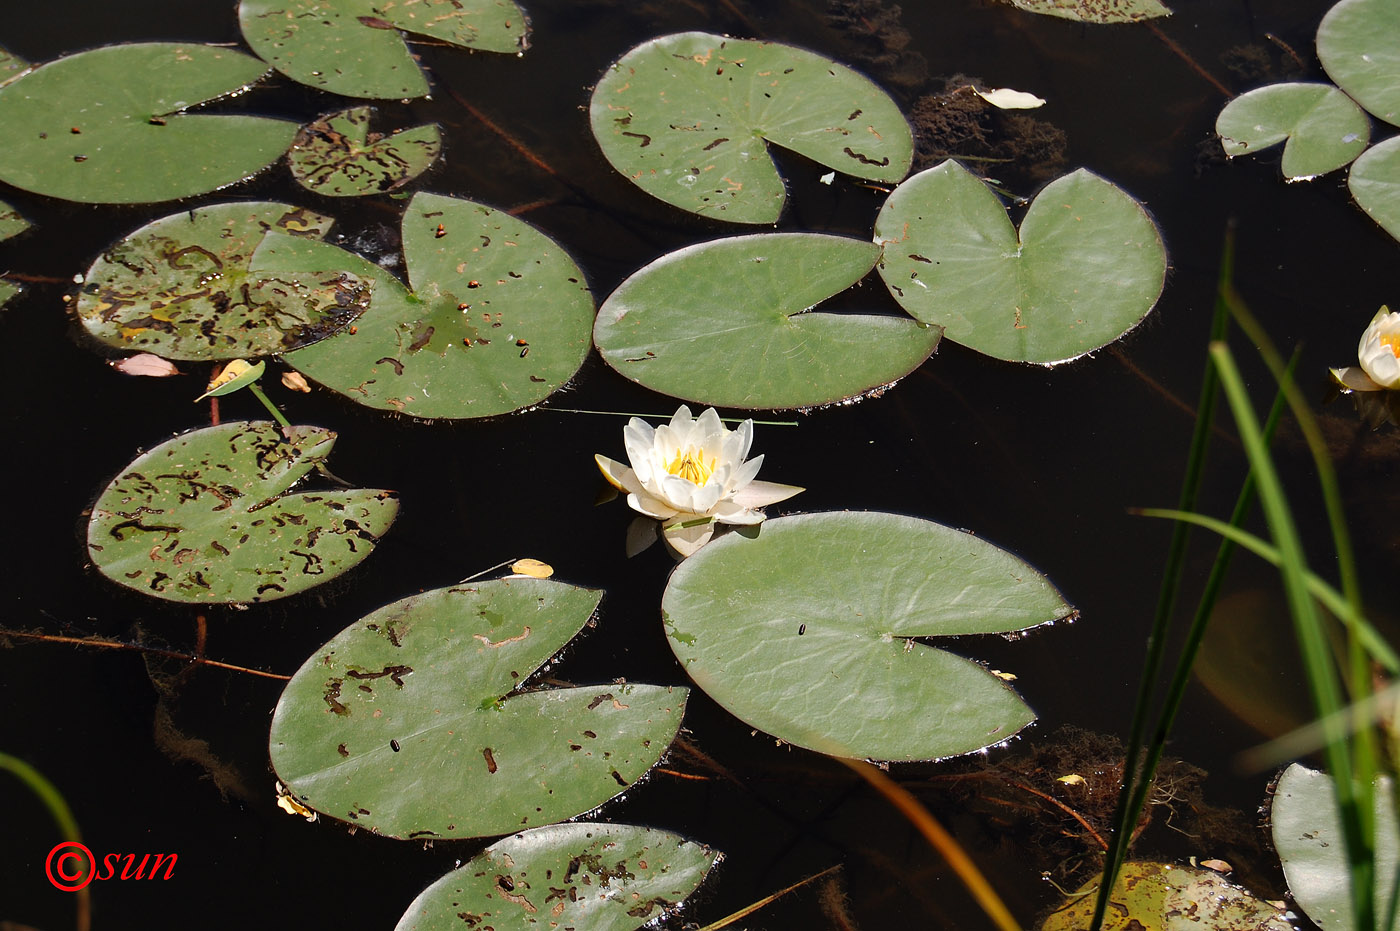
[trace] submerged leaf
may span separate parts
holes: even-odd
[[[1230,101],[1217,117],[1216,129],[1227,157],[1249,154],[1286,140],[1281,169],[1287,180],[1306,180],[1347,165],[1366,148],[1370,137],[1370,125],[1365,115],[1352,99],[1331,85],[1312,83],[1277,83],[1251,91]]]
[[[510,0],[405,0],[389,4],[376,0],[241,0],[238,15],[243,36],[256,53],[295,81],[348,97],[381,98],[419,97],[428,93],[427,81],[406,46],[402,32],[429,37],[456,46],[496,52],[517,52],[526,46],[526,21],[524,13]]]
[[[917,638],[1016,631],[1070,616],[1074,610],[1042,575],[1016,557],[970,534],[919,519],[884,513],[818,513],[768,519],[754,537],[733,533],[707,544],[673,571],[663,597],[662,614],[671,647],[696,685],[745,723],[796,745],[838,756],[884,760],[934,759],[970,752],[1005,741],[1035,719],[1034,715],[1008,686],[981,665],[924,644]]]
[[[1102,929],[1106,931],[1293,931],[1283,906],[1258,899],[1212,870],[1152,861],[1128,861],[1122,865]],[[1081,931],[1091,925],[1100,878],[1093,878],[1069,897],[1069,901],[1046,917],[1037,931]]]
[[[328,336],[358,316],[369,303],[373,279],[320,268],[295,277],[250,272],[249,261],[264,235],[272,229],[294,236],[320,237],[330,229],[332,220],[317,213],[279,203],[251,202],[221,204],[178,213],[153,221],[109,248],[88,270],[75,310],[88,333],[107,345],[123,350],[142,349],[168,358],[212,360],[258,356],[295,349]]]
[[[682,903],[698,886],[719,859],[719,853],[658,829],[621,824],[574,823],[535,828],[503,839],[435,882],[413,901],[394,931],[450,931],[481,926],[500,931],[532,931],[537,928],[573,928],[579,931],[628,931],[654,924]]]
[[[902,316],[824,313],[811,308],[856,283],[868,273],[881,253],[872,243],[812,233],[743,235],[694,245],[661,257],[624,281],[603,304],[594,325],[594,340],[606,362],[625,376],[653,390],[702,404],[743,408],[801,408],[834,403],[894,383],[922,363],[936,347],[942,331]]]
[[[1340,0],[1324,16],[1316,35],[1317,54],[1329,77],[1374,116],[1390,124],[1400,125],[1400,6],[1391,0]]]
[[[1157,0],[1007,0],[1017,8],[1035,13],[1067,19],[1092,23],[1106,24],[1134,22],[1171,15],[1171,10]]]
[[[6,144],[0,148],[0,180],[29,191],[74,201],[94,203],[136,203],[172,200],[222,188],[256,174],[284,153],[297,129],[294,122],[236,114],[186,113],[193,106],[242,90],[268,72],[264,62],[230,49],[193,43],[146,43],[108,46],[62,58],[37,67],[0,88],[0,126],[6,127]]]
[[[303,187],[326,196],[362,196],[396,190],[425,171],[441,153],[441,134],[434,123],[383,135],[367,131],[373,108],[359,107],[323,115],[301,129],[288,153],[289,166],[294,177]]]
[[[1148,315],[1163,290],[1167,256],[1156,226],[1138,203],[1113,184],[1083,169],[1051,181],[1029,206],[1018,233],[994,191],[951,159],[920,173],[899,186],[882,207],[875,225],[875,239],[885,247],[878,270],[897,302],[917,319],[944,327],[946,338],[1000,359],[1048,364],[1071,360],[1118,339]]]
[[[784,200],[784,185],[764,145],[764,140],[854,177],[895,183],[906,175],[913,156],[912,132],[895,102],[870,80],[827,58],[787,45],[689,32],[660,37],[632,49],[607,71],[594,90],[589,110],[593,132],[610,164],[649,194],[679,208],[714,218],[745,223],[773,223],[779,218]]]
[[[209,603],[251,603],[284,597],[333,579],[367,557],[397,515],[397,501],[392,492],[368,489],[286,493],[295,483],[328,458],[336,434],[319,427],[291,427],[285,436],[275,423],[235,422],[187,432],[134,459],[104,490],[93,507],[87,530],[88,554],[100,572],[118,584],[170,601]]]
[[[520,578],[459,585],[415,595],[380,609],[346,628],[307,660],[288,684],[274,713],[269,744],[275,771],[300,802],[327,815],[397,838],[488,836],[574,817],[605,803],[641,778],[663,754],[680,727],[688,690],[632,683],[526,690],[520,687],[590,621],[603,593],[547,580]]]

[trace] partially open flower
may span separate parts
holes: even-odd
[[[1400,312],[1390,312],[1386,306],[1382,306],[1363,333],[1358,348],[1359,366],[1331,370],[1335,379],[1346,388],[1359,391],[1400,390]]]
[[[595,459],[606,480],[627,494],[628,505],[642,514],[662,521],[665,540],[680,554],[687,557],[712,537],[715,523],[749,525],[761,522],[765,517],[758,509],[801,492],[803,488],[754,480],[764,456],[745,461],[752,441],[753,421],[747,420],[731,431],[724,427],[715,409],[708,409],[695,419],[683,404],[669,423],[654,429],[640,418],[632,418],[624,430],[624,443],[631,467],[598,454]]]

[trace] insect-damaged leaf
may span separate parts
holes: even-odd
[[[366,489],[284,493],[328,457],[336,434],[323,428],[296,426],[286,438],[275,423],[237,422],[195,430],[172,439],[133,460],[102,492],[93,508],[87,531],[87,550],[97,570],[119,584],[166,600],[205,603],[250,603],[284,597],[329,581],[366,558],[397,515],[397,501],[392,492]]]
[[[906,175],[913,157],[912,132],[895,102],[867,78],[829,59],[792,46],[691,32],[660,37],[632,49],[607,71],[591,95],[590,116],[593,132],[610,164],[648,193],[680,209],[741,223],[776,223],[784,201],[784,186],[763,139],[856,178],[895,183]]]
[[[1370,137],[1370,124],[1365,114],[1350,97],[1331,85],[1315,83],[1277,83],[1253,90],[1231,100],[1217,117],[1216,128],[1226,155],[1230,157],[1256,152],[1285,141],[1281,169],[1287,180],[1302,180],[1324,174],[1348,164],[1366,148]]]
[[[515,578],[442,588],[394,602],[351,625],[311,656],[289,682],[274,712],[270,741],[272,763],[279,777],[300,802],[325,814],[396,838],[489,836],[566,819],[598,807],[641,778],[667,748],[681,722],[688,690],[631,683],[523,691],[519,687],[584,627],[600,602],[601,592],[549,580]]]
[[[369,107],[359,107],[323,115],[301,129],[288,152],[288,161],[292,174],[304,188],[326,196],[360,196],[394,191],[419,175],[431,165],[441,152],[441,134],[435,124],[419,126],[386,135],[369,132],[368,126],[373,110]]]
[[[607,363],[625,376],[655,391],[705,404],[745,408],[800,408],[833,403],[894,383],[922,363],[936,347],[942,331],[900,315],[842,314],[813,311],[814,305],[855,284],[869,272],[881,253],[875,245],[847,238],[809,233],[743,235],[690,246],[659,258],[627,279],[606,299],[594,323],[594,340]]]
[[[102,47],[46,63],[0,87],[0,125],[6,128],[5,146],[0,147],[0,180],[29,191],[74,201],[96,203],[134,203],[164,201],[212,191],[252,176],[284,153],[297,129],[294,122],[253,116],[183,112],[196,105],[243,89],[268,72],[264,62],[230,49],[192,43],[145,43]]]
[[[1290,931],[1295,926],[1288,920],[1285,907],[1259,899],[1213,870],[1152,861],[1128,861],[1122,865],[1102,930],[1107,931],[1263,931]],[[1096,876],[1070,895],[1065,904],[1047,916],[1037,931],[1078,931],[1091,926],[1100,878]]]
[[[629,931],[654,923],[676,907],[697,888],[720,857],[717,852],[658,829],[622,824],[571,823],[535,828],[497,842],[420,893],[396,926],[395,931],[453,931],[467,927],[489,927],[499,931],[533,931],[542,927],[573,928],[583,931]]]
[[[1163,291],[1167,257],[1157,228],[1140,205],[1115,185],[1083,169],[1056,179],[1039,193],[1025,214],[1018,234],[995,192],[955,162],[946,161],[903,182],[883,205],[875,225],[875,240],[884,246],[879,272],[898,303],[916,318],[943,327],[947,338],[999,359],[1049,364],[1073,359],[1119,338],[1148,314]]]
[[[523,12],[510,0],[404,0],[390,4],[372,0],[243,0],[238,10],[242,34],[254,51],[278,70],[300,83],[349,97],[380,98],[420,97],[428,93],[427,81],[405,45],[403,31],[462,47],[499,52],[516,52],[525,48],[527,23]]]
[[[1134,22],[1171,15],[1171,10],[1157,0],[1006,0],[1017,8],[1039,14],[1078,21],[1105,24]]]
[[[358,316],[369,303],[372,280],[341,271],[318,271],[293,277],[249,272],[249,261],[265,233],[272,229],[296,236],[320,238],[333,224],[328,217],[276,202],[225,203],[174,214],[148,224],[109,248],[88,271],[75,308],[84,328],[99,341],[121,350],[143,350],[172,359],[222,359],[252,357],[291,350],[326,337]]]
[[[269,234],[253,259],[255,271],[294,277],[302,270],[335,268],[375,282],[371,307],[356,324],[322,343],[286,355],[285,361],[310,378],[367,406],[427,418],[475,418],[507,413],[537,404],[572,378],[587,356],[594,307],[581,271],[559,245],[526,222],[472,201],[421,193],[412,199],[403,219],[403,245],[412,294],[393,275],[355,255],[327,244]]]
[[[966,532],[892,513],[809,513],[765,520],[752,537],[733,532],[707,544],[672,571],[661,607],[670,645],[697,686],[747,724],[793,744],[837,756],[883,760],[934,759],[970,752],[1005,741],[1034,719],[1034,715],[1007,685],[979,664],[925,645],[913,638],[1016,631],[1070,616],[1074,611],[1044,576],[1015,556]]]

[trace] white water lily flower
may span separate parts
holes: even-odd
[[[1346,388],[1359,391],[1400,390],[1400,312],[1390,312],[1386,306],[1382,306],[1363,333],[1358,346],[1358,358],[1361,365],[1331,370],[1335,379]]]
[[[631,467],[598,454],[595,459],[606,480],[627,494],[628,505],[642,514],[664,522],[664,539],[683,556],[688,556],[712,537],[715,523],[752,526],[765,518],[759,509],[798,494],[802,487],[754,481],[764,456],[745,461],[752,441],[753,421],[747,420],[731,431],[723,425],[715,409],[707,409],[696,419],[683,404],[668,424],[653,428],[640,418],[632,418],[624,430],[624,443]]]

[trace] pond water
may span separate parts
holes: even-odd
[[[1017,675],[1016,687],[1041,718],[1017,740],[973,761],[895,766],[891,771],[955,831],[1026,926],[1057,897],[1039,873],[1072,874],[1069,856],[1019,816],[1037,800],[1001,789],[970,806],[964,774],[1034,749],[1083,761],[1060,727],[1125,734],[1170,526],[1127,514],[1131,506],[1174,506],[1203,364],[1220,246],[1228,218],[1238,220],[1238,286],[1284,351],[1302,341],[1301,383],[1319,407],[1328,395],[1326,367],[1354,363],[1358,332],[1400,284],[1397,244],[1350,203],[1341,173],[1285,187],[1273,155],[1223,164],[1208,145],[1224,97],[1187,59],[1235,92],[1292,74],[1289,45],[1320,80],[1310,41],[1329,0],[1180,0],[1157,26],[1092,27],[1025,14],[988,0],[697,2],[538,1],[529,5],[533,45],[519,58],[416,45],[435,88],[430,99],[379,104],[385,126],[441,124],[445,158],[414,186],[516,210],[572,252],[599,302],[634,269],[681,245],[743,231],[650,201],[607,166],[587,128],[588,89],[627,48],[656,35],[693,28],[793,43],[866,71],[910,112],[955,73],[1036,93],[1050,102],[1032,115],[1062,131],[1063,163],[1032,147],[987,168],[1012,191],[1029,196],[1045,178],[1084,165],[1146,203],[1171,257],[1165,294],[1148,319],[1117,345],[1056,369],[1000,363],[945,341],[933,358],[880,398],[792,417],[799,425],[757,427],[765,478],[808,489],[771,513],[851,509],[902,512],[972,531],[1040,568],[1082,615],[1018,639],[963,637],[952,648]],[[5,627],[195,648],[197,614],[208,620],[207,656],[288,675],[327,638],[372,609],[522,555],[546,560],[565,581],[607,590],[597,625],[550,672],[572,682],[688,682],[666,643],[657,606],[673,561],[658,547],[627,560],[622,544],[630,513],[620,502],[599,506],[594,452],[621,458],[623,418],[549,409],[670,413],[676,402],[629,383],[592,356],[572,384],[542,409],[489,422],[423,424],[385,416],[323,391],[297,396],[264,379],[291,419],[339,432],[331,469],[356,485],[397,489],[403,502],[397,525],[363,566],[319,590],[246,610],[181,608],[119,589],[86,566],[81,517],[105,483],[140,450],[208,420],[208,406],[191,404],[207,373],[166,380],[121,377],[81,338],[61,299],[105,245],[172,208],[69,205],[7,188],[3,192],[38,228],[0,248],[2,269],[33,278],[4,312],[9,556]],[[275,807],[266,736],[280,682],[135,654],[1,639],[0,749],[38,766],[66,795],[93,851],[178,852],[179,868],[169,882],[94,883],[94,928],[173,924],[390,927],[422,888],[488,842],[403,843],[289,817]],[[603,809],[602,818],[666,828],[721,849],[727,857],[683,915],[701,926],[834,864],[849,920],[809,887],[738,923],[745,928],[982,927],[960,884],[899,814],[838,764],[754,732],[694,690],[680,747],[655,775]],[[1270,605],[1232,615],[1238,634],[1210,657],[1219,691],[1264,698],[1237,714],[1202,689],[1188,697],[1170,752],[1209,772],[1203,798],[1250,825],[1272,773],[1234,773],[1231,757],[1280,725],[1284,702],[1301,689],[1289,664],[1286,616]],[[109,42],[175,39],[242,45],[232,2],[51,0],[8,15],[0,41],[36,63]],[[1395,428],[1369,431],[1343,398],[1321,409],[1342,477],[1368,601],[1392,612],[1400,593],[1400,445]],[[47,882],[42,861],[56,838],[45,813],[8,780],[0,853],[0,918],[46,929],[70,926],[74,902]],[[849,183],[820,184],[821,166],[779,154],[790,196],[780,227],[866,237],[884,194]],[[190,206],[253,198],[302,203],[335,215],[343,242],[374,257],[395,254],[399,201],[333,202],[298,189],[282,167]],[[1218,832],[1200,840],[1164,828],[1162,813],[1140,852],[1225,857],[1270,897],[1282,891],[1269,853]],[[1279,453],[1317,567],[1332,570],[1305,450],[1285,425]],[[304,121],[347,103],[277,78],[228,106]],[[1202,509],[1225,515],[1244,472],[1228,417],[1222,417]],[[1278,585],[1271,570],[1241,560],[1228,585],[1239,606],[1266,601]],[[874,276],[840,305],[898,312]],[[1273,395],[1266,375],[1242,339],[1236,344],[1260,406]],[[224,419],[264,416],[247,392],[222,400]],[[1215,548],[1194,548],[1188,594],[1193,596]],[[506,134],[551,170],[522,158]]]

